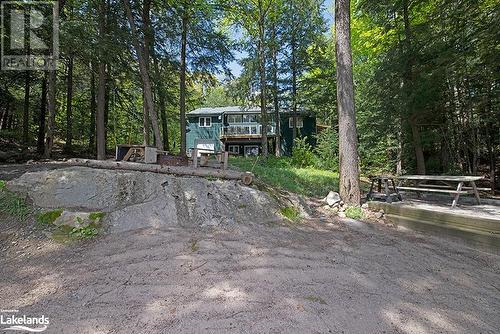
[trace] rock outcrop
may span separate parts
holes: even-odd
[[[89,212],[101,211],[107,213],[105,220],[113,231],[122,231],[148,227],[159,228],[170,225],[193,226],[254,223],[279,220],[279,203],[267,193],[242,185],[236,181],[211,180],[195,177],[180,177],[150,173],[95,169],[83,167],[73,167],[62,169],[27,173],[16,179],[10,181],[6,184],[11,190],[26,194],[32,201],[35,206],[46,209],[64,208],[66,210]]]

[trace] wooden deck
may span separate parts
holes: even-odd
[[[463,205],[458,208],[452,209],[449,205],[438,203],[432,203],[416,200],[411,200],[402,202],[388,203],[375,201],[367,203],[370,208],[376,210],[384,210],[387,219],[398,226],[400,226],[442,237],[457,239],[461,239],[471,246],[495,253],[500,253],[500,203],[493,203],[482,205]]]

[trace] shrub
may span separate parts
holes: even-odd
[[[280,211],[281,215],[292,221],[294,221],[298,220],[300,213],[298,209],[294,207],[284,207],[286,208],[281,208]]]
[[[361,208],[359,207],[348,207],[345,211],[346,218],[347,217],[353,219],[358,220],[363,218],[363,213]]]
[[[294,142],[294,146],[292,152],[292,164],[297,167],[301,168],[310,167],[314,165],[315,157],[311,145],[307,141],[307,136],[302,138],[296,138]]]
[[[48,211],[38,214],[37,218],[37,222],[42,225],[49,225],[53,224],[55,220],[59,217],[60,217],[63,212],[63,210],[62,209],[58,209],[56,210]]]
[[[31,210],[25,199],[20,197],[16,194],[7,189],[5,185],[5,181],[0,181],[0,211],[17,218],[23,220],[30,214]]]
[[[97,227],[90,225],[80,228],[74,228],[68,233],[72,236],[79,239],[90,239],[98,235],[98,231]]]
[[[317,143],[314,152],[316,156],[315,163],[315,167],[321,169],[332,170],[337,171],[339,166],[338,155],[338,136],[336,132],[332,129],[328,129],[321,132],[316,135],[316,141]]]

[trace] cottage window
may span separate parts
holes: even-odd
[[[228,115],[227,118],[227,122],[231,124],[234,123],[242,123],[242,115]]]
[[[199,126],[202,127],[211,127],[211,117],[200,117],[199,120]]]
[[[239,149],[240,149],[239,145],[229,145],[228,150],[231,153],[235,154],[239,154]]]
[[[296,120],[296,128],[303,128],[303,119],[301,117],[297,117]],[[289,120],[289,128],[293,129],[294,126],[293,121],[293,117],[290,117]]]

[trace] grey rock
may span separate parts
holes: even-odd
[[[243,224],[276,221],[281,219],[278,213],[281,206],[275,198],[269,194],[240,184],[236,181],[215,181],[194,177],[182,177],[152,173],[95,169],[83,167],[73,167],[63,169],[26,173],[17,179],[8,182],[9,189],[25,194],[31,199],[36,206],[49,209],[60,208],[75,212],[90,212],[101,211],[107,213],[106,219],[111,231],[123,231],[139,229],[147,227],[159,228],[173,226],[204,226],[239,223]]]
[[[330,206],[334,206],[335,204],[339,204],[341,201],[340,195],[336,192],[332,191],[331,190],[325,199],[326,203]]]

